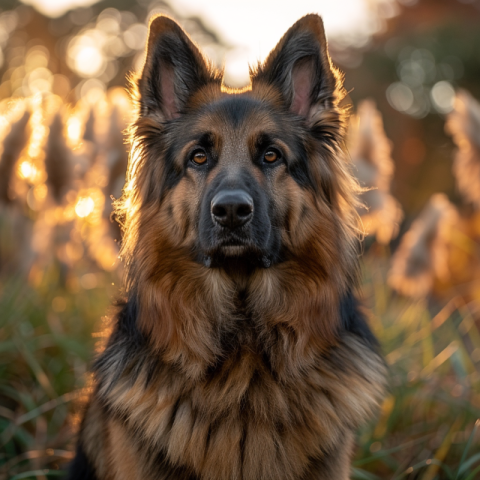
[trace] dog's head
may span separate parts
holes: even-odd
[[[132,129],[133,150],[123,204],[126,214],[126,250],[139,241],[185,250],[196,261],[210,267],[223,267],[234,257],[257,267],[267,267],[311,249],[312,236],[326,249],[322,255],[330,256],[346,241],[352,226],[351,215],[353,185],[342,154],[341,147],[344,130],[344,115],[338,104],[343,92],[340,74],[332,65],[328,54],[322,20],[314,14],[301,19],[290,28],[264,63],[251,71],[251,87],[240,91],[231,91],[222,86],[221,74],[215,71],[180,27],[168,17],[160,16],[151,21],[145,65],[137,83],[139,117]]]
[[[306,15],[291,27],[264,63],[251,70],[251,85],[240,92],[223,87],[221,73],[212,68],[182,29],[173,20],[160,15],[151,22],[144,68],[134,83],[139,116],[131,128],[132,150],[124,193],[116,208],[124,227],[122,254],[126,265],[128,297],[139,305],[138,326],[160,348],[167,348],[172,359],[179,362],[187,355],[210,362],[218,355],[216,328],[236,328],[235,315],[243,309],[265,327],[282,329],[285,348],[301,349],[315,341],[317,348],[333,343],[340,328],[339,303],[355,281],[357,222],[355,197],[358,187],[352,176],[342,148],[346,114],[339,104],[343,96],[342,77],[329,60],[322,20],[316,15]]]

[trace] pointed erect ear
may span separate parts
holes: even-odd
[[[141,116],[153,112],[160,113],[165,120],[170,120],[179,116],[189,98],[193,93],[212,79],[211,70],[199,50],[179,25],[171,19],[160,14],[152,20],[149,27],[146,58],[142,73],[138,81],[141,109]]]
[[[252,89],[258,83],[264,83],[274,85],[280,90],[287,105],[293,113],[310,119],[318,109],[331,107],[337,103],[339,94],[343,89],[341,83],[341,76],[337,69],[332,65],[327,49],[327,44],[322,19],[317,15],[311,14],[300,19],[288,30],[277,45],[257,71],[252,73]]]

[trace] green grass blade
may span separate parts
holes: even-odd
[[[462,472],[462,466],[465,462],[468,452],[475,437],[476,431],[480,422],[479,418],[475,423],[473,428],[466,445],[462,454],[462,455],[457,473],[455,477],[455,480],[457,480]]]
[[[352,468],[351,473],[351,479],[354,480],[380,480],[379,477],[369,472],[356,468]]]
[[[474,471],[470,473],[468,477],[465,478],[465,480],[476,480],[478,479],[477,474],[480,473],[480,466],[478,466]]]
[[[56,470],[51,470],[45,469],[47,470],[35,470],[21,473],[10,478],[10,480],[19,480],[40,476],[45,476],[45,475],[58,477],[66,475],[64,471]]]

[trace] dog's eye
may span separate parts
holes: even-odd
[[[264,161],[268,163],[272,163],[278,160],[280,157],[279,153],[273,150],[268,150],[264,155]]]
[[[204,164],[207,160],[207,156],[205,152],[202,150],[198,150],[194,152],[191,159],[195,164],[200,165]]]

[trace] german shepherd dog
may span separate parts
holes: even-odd
[[[355,211],[358,187],[351,174],[343,147],[347,112],[339,105],[344,95],[341,75],[330,61],[321,17],[309,14],[293,24],[263,64],[251,69],[251,85],[243,90],[231,90],[222,85],[222,75],[209,64],[183,30],[171,19],[161,15],[151,21],[144,69],[134,83],[139,116],[131,128],[132,149],[124,194],[116,208],[124,220],[123,257],[126,268],[125,298],[114,319],[112,335],[93,366],[94,384],[81,428],[77,452],[69,473],[71,480],[344,480],[348,478],[356,428],[374,413],[383,395],[386,374],[384,362],[354,295],[358,260],[359,228]]]

